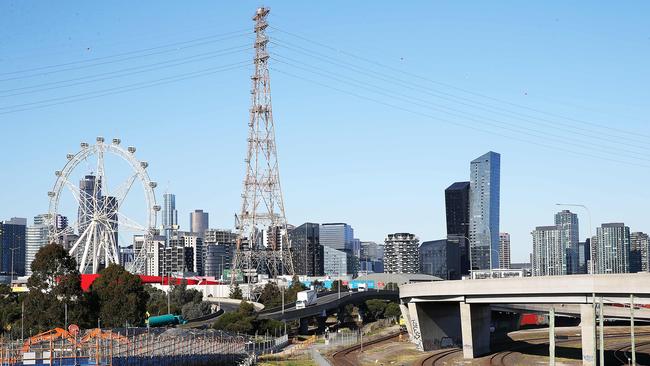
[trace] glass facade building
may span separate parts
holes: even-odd
[[[454,242],[446,240],[424,241],[419,248],[419,257],[420,273],[431,275],[447,280],[460,279],[460,265],[459,246]]]
[[[630,272],[650,272],[650,259],[649,255],[650,247],[650,239],[648,234],[641,232],[634,232],[630,234]]]
[[[295,273],[300,275],[315,276],[324,276],[324,253],[323,246],[320,245],[319,232],[320,225],[315,223],[305,223],[292,230],[289,234],[291,245],[292,257]]]
[[[26,237],[26,219],[22,218],[12,218],[11,220],[0,222],[0,255],[1,259],[0,264],[0,273],[10,277],[25,276],[25,259]]]
[[[166,193],[163,195],[162,216],[162,227],[164,232],[164,236],[169,240],[172,235],[172,231],[178,227],[178,220],[176,207],[175,202],[175,195],[170,193]]]
[[[470,165],[470,228],[469,232],[470,246],[470,261],[473,269],[493,269],[499,266],[499,223],[500,201],[500,154],[493,152],[489,152],[472,161]]]
[[[461,271],[461,274],[468,274],[470,269],[469,250],[470,206],[470,182],[455,182],[445,190],[446,222],[447,238],[456,242],[459,247]]]
[[[567,269],[566,270],[566,274],[575,274],[579,273],[579,247],[579,223],[577,214],[573,213],[568,210],[564,210],[555,214],[555,224],[560,232],[560,236],[561,244],[565,251]]]
[[[326,223],[320,225],[319,234],[320,244],[341,251],[346,251],[350,253],[354,253],[354,233],[353,229],[350,225],[343,223]]]
[[[49,227],[45,219],[44,215],[39,215],[34,217],[33,225],[27,226],[26,231],[25,267],[25,275],[32,275],[31,266],[36,254],[40,248],[48,244]]]

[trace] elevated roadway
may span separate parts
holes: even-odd
[[[407,327],[412,340],[423,350],[430,350],[440,348],[442,344],[452,342],[463,349],[464,358],[471,358],[490,352],[491,307],[503,305],[554,304],[562,304],[573,305],[579,309],[581,320],[583,365],[595,365],[595,304],[602,299],[605,304],[629,304],[630,295],[634,295],[635,304],[650,304],[650,273],[632,274],[582,275],[451,281],[438,281],[400,285],[401,311],[407,322]]]

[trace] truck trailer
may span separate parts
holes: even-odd
[[[303,309],[307,307],[308,306],[315,305],[317,300],[317,295],[316,290],[312,289],[308,290],[307,290],[299,292],[297,294],[296,309]]]

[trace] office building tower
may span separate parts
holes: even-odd
[[[565,275],[567,269],[565,251],[562,245],[561,234],[557,226],[539,226],[531,233],[533,240],[532,267],[532,276],[539,276]]]
[[[102,182],[94,175],[87,175],[79,181],[79,192],[78,225],[79,235],[81,236],[86,230],[92,218],[93,212],[95,209],[95,204],[101,203],[101,196]]]
[[[57,214],[56,221],[56,229],[58,230],[62,230],[68,227],[68,219],[67,217],[60,214]]]
[[[578,242],[578,270],[577,274],[585,274],[589,273],[588,266],[591,258],[590,239],[588,238],[583,242]]]
[[[235,248],[236,244],[233,242],[231,243],[210,243],[205,245],[204,258],[204,270],[205,276],[220,278],[224,275],[224,271],[232,269],[232,263],[234,256]]]
[[[648,234],[641,232],[634,232],[630,234],[630,272],[634,273],[639,272],[650,272],[650,259],[649,255],[650,247],[650,240]]]
[[[173,230],[178,230],[178,216],[175,203],[175,195],[170,193],[166,193],[163,195],[162,216],[162,226],[164,234],[167,239],[171,238]]]
[[[469,273],[470,266],[469,251],[470,206],[470,182],[455,182],[445,190],[446,222],[447,234],[447,238],[454,241],[459,247],[461,270],[462,275]]]
[[[289,236],[292,247],[292,259],[294,263],[294,272],[299,275],[316,276],[324,276],[324,253],[323,246],[320,245],[319,234],[319,229],[320,225],[315,223],[305,223],[290,231]]]
[[[387,235],[384,245],[384,273],[409,274],[419,273],[419,263],[418,252],[419,240],[414,234],[406,233],[396,233]]]
[[[500,245],[499,254],[499,269],[510,269],[511,259],[510,252],[511,254],[510,246],[511,242],[509,233],[503,233],[503,232],[499,234],[499,241]]]
[[[328,246],[321,246],[323,249],[323,260],[324,274],[333,278],[350,275],[348,271],[350,267],[348,263],[348,259],[350,258],[350,255],[344,251],[335,249]]]
[[[555,224],[560,232],[560,236],[562,247],[565,249],[567,266],[567,274],[575,274],[579,272],[578,266],[579,258],[578,248],[579,238],[579,224],[577,215],[568,210],[564,210],[555,214]]]
[[[24,218],[13,218],[0,223],[0,255],[1,259],[0,264],[1,265],[0,272],[3,274],[6,282],[10,282],[12,278],[25,275],[25,258],[26,236],[26,226],[27,220]]]
[[[446,280],[451,280],[460,279],[461,275],[460,270],[460,249],[457,243],[443,239],[444,240],[426,241],[419,246],[419,259],[420,273],[428,274]]]
[[[493,152],[489,152],[472,161],[470,166],[470,261],[473,269],[488,269],[497,268],[499,263],[499,226],[500,204],[500,154]]]
[[[209,227],[209,214],[201,210],[196,210],[190,213],[190,232],[197,233],[200,238],[204,238],[205,232]]]
[[[320,244],[334,249],[347,252],[353,255],[353,245],[354,233],[353,229],[350,225],[343,223],[325,223],[320,226],[319,235]]]
[[[595,243],[596,263],[597,273],[605,274],[614,273],[629,273],[630,267],[629,259],[630,255],[630,229],[622,223],[606,223],[597,228],[596,239]]]
[[[25,275],[31,276],[32,272],[31,269],[31,264],[33,261],[37,252],[44,246],[48,244],[49,231],[49,227],[45,219],[45,215],[39,215],[34,217],[33,221],[33,225],[27,226],[26,231],[25,267]]]
[[[120,260],[120,264],[124,267],[128,267],[131,265],[135,258],[135,253],[133,245],[132,244],[127,246],[121,247],[118,248],[118,253]]]

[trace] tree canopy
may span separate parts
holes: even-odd
[[[112,264],[99,272],[99,277],[93,283],[90,289],[90,294],[97,309],[98,315],[103,325],[109,327],[118,327],[126,324],[135,325],[139,325],[144,324],[149,295],[145,290],[139,276],[132,274],[119,265]]]

